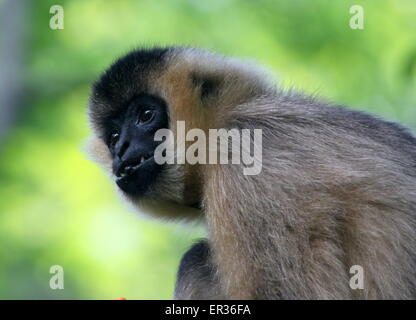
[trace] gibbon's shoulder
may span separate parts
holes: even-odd
[[[343,129],[346,134],[369,138],[376,143],[387,145],[392,148],[407,154],[413,154],[416,158],[416,138],[409,129],[396,122],[387,121],[376,115],[342,106],[336,105],[331,105],[324,103],[320,103],[319,120],[324,123],[332,127]]]
[[[336,104],[316,95],[306,94],[297,90],[277,88],[275,93],[250,102],[248,105],[244,105],[237,107],[234,111],[236,120],[240,117],[250,118],[254,121],[263,122],[269,122],[272,120],[298,126],[319,126],[336,127],[339,129],[343,129],[350,133],[375,138],[394,145],[399,139],[402,143],[416,147],[416,138],[413,132],[406,127],[396,122],[388,121],[379,116],[352,108],[344,105]]]

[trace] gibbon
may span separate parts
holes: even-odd
[[[168,47],[138,49],[117,60],[93,86],[89,107],[89,117],[93,130],[90,148],[93,158],[110,173],[123,196],[141,210],[162,218],[200,219],[206,224],[208,239],[195,244],[184,256],[179,269],[175,295],[179,299],[416,299],[416,139],[407,129],[395,123],[385,121],[365,113],[330,104],[300,93],[278,89],[266,72],[248,62],[193,48]],[[244,175],[243,164],[215,164],[187,163],[157,164],[153,151],[162,143],[153,139],[158,129],[170,129],[175,135],[178,121],[184,121],[187,129],[199,128],[208,134],[210,129],[262,130],[262,171],[257,175]],[[351,287],[351,266],[362,267],[362,288]]]

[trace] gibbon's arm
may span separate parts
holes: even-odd
[[[176,284],[175,288],[174,299],[181,300],[221,300],[226,298],[219,282],[217,270],[216,269],[212,262],[212,253],[208,243],[206,240],[202,240],[191,247],[182,258],[178,271]]]

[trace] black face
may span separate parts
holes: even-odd
[[[139,196],[143,194],[161,171],[162,167],[155,162],[154,157],[154,150],[160,142],[154,142],[154,135],[157,130],[168,127],[168,118],[166,105],[162,100],[152,96],[143,94],[136,97],[123,109],[109,119],[106,124],[105,139],[113,158],[113,172],[116,177],[116,183],[127,194],[133,196]]]

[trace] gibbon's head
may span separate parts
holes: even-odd
[[[92,157],[110,173],[123,195],[136,204],[174,203],[191,207],[200,207],[201,203],[202,174],[199,165],[179,164],[170,164],[158,165],[153,157],[155,148],[162,142],[153,141],[155,132],[160,129],[170,129],[175,134],[178,120],[185,121],[186,130],[197,128],[207,131],[212,128],[222,128],[227,126],[227,112],[235,106],[268,93],[271,87],[263,73],[246,63],[201,50],[178,47],[171,48],[157,48],[136,50],[119,59],[106,71],[94,85],[90,99],[89,117],[93,130],[93,135],[89,148]]]

